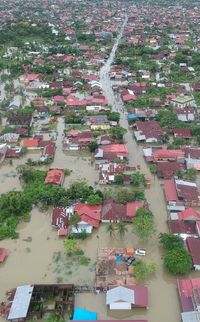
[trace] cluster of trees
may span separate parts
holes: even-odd
[[[114,140],[117,140],[123,142],[123,137],[127,132],[128,131],[124,128],[118,125],[119,126],[112,127],[109,131],[109,133]]]
[[[121,221],[117,222],[119,223],[109,223],[106,227],[106,232],[109,233],[110,237],[111,238],[115,237],[116,232],[117,234],[120,238],[121,240],[128,231],[126,224],[127,223],[125,223]]]
[[[137,187],[141,186],[144,187],[145,183],[145,178],[144,174],[143,174],[138,171],[136,172],[131,174],[130,184],[132,184],[132,185]],[[119,185],[122,185],[124,182],[124,175],[122,174],[115,174],[115,183]]]
[[[29,213],[31,210],[33,205],[36,205],[43,209],[49,206],[68,206],[75,202],[86,202],[91,205],[101,204],[104,196],[100,190],[95,191],[93,187],[87,185],[85,182],[79,181],[72,183],[70,187],[66,190],[60,186],[48,185],[43,182],[48,171],[36,170],[28,166],[20,166],[18,169],[19,178],[23,187],[23,191],[13,191],[0,195],[0,240],[8,237],[13,238],[19,237],[15,230],[18,223],[22,220],[29,220]]]
[[[139,260],[134,266],[133,277],[134,275],[137,279],[142,280],[146,279],[149,276],[155,273],[157,269],[157,265],[155,263],[151,263],[147,264],[143,261]]]
[[[136,233],[139,239],[143,242],[144,242],[150,239],[155,233],[155,226],[154,217],[150,210],[145,208],[139,208],[136,213],[136,215],[133,219],[133,229],[134,233]]]
[[[145,200],[144,190],[135,188],[127,189],[129,188],[122,188],[114,190],[108,189],[104,190],[103,195],[105,200],[110,198],[119,203],[125,204],[128,202],[134,201]]]
[[[183,240],[180,236],[172,235],[174,234],[161,233],[159,236],[159,240],[165,251],[164,256],[164,265],[165,267],[170,273],[175,274],[185,274],[189,273],[192,269],[192,259],[190,253],[185,249]]]
[[[175,173],[176,176],[180,179],[188,180],[191,181],[195,181],[196,179],[197,174],[197,170],[193,168],[186,170],[178,169]]]

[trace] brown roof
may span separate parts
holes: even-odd
[[[196,225],[197,224],[193,221],[186,221],[186,222],[178,220],[171,220],[173,221],[168,221],[168,224],[170,232],[174,234],[186,234],[193,235],[197,234]]]
[[[200,251],[199,253],[200,245],[200,238],[188,237],[186,240],[186,244],[189,252],[190,252],[192,256],[192,260],[194,265],[200,265]]]

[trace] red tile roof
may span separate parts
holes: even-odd
[[[24,147],[31,148],[35,148],[39,146],[39,141],[36,139],[26,139],[22,141],[22,146]]]
[[[190,312],[196,309],[195,304],[194,298],[193,297],[195,293],[195,289],[197,291],[196,294],[198,295],[200,288],[200,278],[195,278],[191,279],[187,279],[177,280],[178,295],[179,297],[181,307],[181,311],[184,312]]]
[[[168,221],[168,224],[170,232],[174,234],[180,234],[195,235],[197,234],[196,225],[196,223],[192,221],[186,221],[186,222],[178,220],[171,220],[173,221]]]
[[[189,252],[191,253],[193,265],[200,265],[200,238],[188,237],[187,236],[186,243],[187,247]]]
[[[167,147],[163,147],[163,148],[154,152],[153,151],[153,156],[155,160],[158,159],[174,159],[183,158],[185,157],[185,153],[181,150],[168,150]]]
[[[64,170],[60,169],[49,169],[49,170],[45,179],[45,183],[48,184],[62,185],[62,183],[64,179]]]
[[[165,197],[167,202],[172,201],[178,201],[178,195],[177,195],[175,183],[173,179],[169,180],[164,180],[164,191]]]
[[[174,128],[172,131],[174,135],[174,137],[183,138],[188,139],[192,137],[192,135],[190,129],[184,128]]]
[[[187,208],[187,209],[183,211],[178,213],[177,216],[178,214],[178,219],[181,220],[200,220],[200,213],[197,211],[191,208]]]

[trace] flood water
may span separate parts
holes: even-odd
[[[146,192],[146,198],[155,217],[157,233],[148,243],[143,245],[139,243],[130,226],[127,234],[122,240],[115,238],[111,239],[105,228],[104,224],[86,240],[81,242],[81,247],[91,260],[88,267],[79,265],[64,255],[63,240],[58,237],[56,231],[51,228],[51,209],[43,213],[36,208],[32,210],[30,223],[21,223],[18,227],[20,237],[16,240],[6,240],[0,241],[0,247],[6,247],[9,251],[9,255],[5,263],[0,266],[0,301],[4,300],[6,291],[21,284],[48,283],[58,282],[94,285],[95,275],[95,264],[98,247],[124,247],[128,246],[139,247],[144,246],[147,250],[147,255],[144,259],[148,262],[154,262],[158,265],[158,269],[154,277],[147,280],[149,295],[149,310],[135,309],[129,314],[122,312],[113,315],[107,311],[105,301],[105,294],[76,294],[76,305],[93,311],[97,311],[98,319],[146,319],[150,322],[175,322],[180,321],[180,313],[176,291],[175,278],[164,272],[162,262],[162,253],[158,246],[157,236],[159,232],[168,232],[166,221],[166,209],[161,186],[159,180],[150,174],[142,155],[142,148],[136,144],[128,125],[125,114],[121,111],[123,105],[120,99],[114,95],[108,75],[123,29],[121,32],[107,62],[100,71],[100,77],[106,96],[115,109],[121,113],[120,124],[128,130],[125,137],[129,152],[129,161],[131,165],[140,164],[142,171],[151,177],[151,186]],[[62,150],[62,138],[64,126],[64,120],[59,117],[58,124],[57,149],[55,159],[51,167],[72,169],[72,174],[66,178],[64,183],[66,187],[74,180],[86,178],[89,184],[94,185],[98,177],[98,173],[91,164],[91,157],[72,156]],[[1,181],[0,194],[14,189],[20,190],[20,184],[15,170],[18,165],[24,163],[28,157],[38,157],[38,152],[13,161],[13,165],[3,164],[0,168],[0,175]],[[200,273],[193,273],[192,276],[198,276]],[[127,20],[125,19],[123,27]]]

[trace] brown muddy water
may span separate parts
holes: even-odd
[[[19,285],[28,283],[53,283],[57,282],[64,283],[86,284],[93,285],[95,277],[95,264],[98,247],[124,247],[128,246],[139,247],[144,247],[148,250],[144,261],[157,263],[158,269],[155,275],[146,281],[149,292],[149,310],[135,309],[129,314],[122,312],[112,313],[107,311],[105,300],[105,294],[98,294],[89,293],[76,295],[76,306],[98,312],[98,319],[146,319],[150,322],[175,322],[180,321],[180,313],[176,290],[175,278],[171,276],[163,270],[162,259],[162,253],[158,245],[158,232],[168,232],[166,221],[166,209],[160,180],[151,176],[142,155],[142,148],[138,146],[133,139],[132,132],[128,131],[125,137],[129,151],[129,161],[131,165],[140,164],[142,171],[151,177],[151,186],[146,192],[146,198],[155,217],[157,232],[148,243],[143,245],[139,243],[130,226],[127,234],[122,240],[115,238],[111,239],[107,233],[104,224],[86,240],[81,242],[81,247],[91,260],[89,266],[83,266],[64,255],[63,239],[59,239],[55,230],[50,227],[52,209],[43,213],[36,208],[32,210],[30,223],[20,223],[17,230],[21,236],[16,240],[6,240],[0,241],[0,247],[6,247],[9,251],[9,255],[5,263],[0,266],[0,301],[4,300],[6,291]],[[62,151],[62,136],[65,122],[59,117],[58,122],[57,151],[52,167],[72,169],[72,174],[65,179],[64,187],[74,180],[86,178],[89,184],[94,185],[99,175],[91,163],[91,158],[83,156],[76,157]],[[16,174],[16,167],[25,162],[28,157],[38,157],[39,153],[29,154],[21,159],[13,161],[13,165],[3,164],[0,168],[0,194],[15,189],[20,190],[20,184]],[[121,110],[123,106],[121,101],[114,96],[108,76],[108,72],[118,46],[119,36],[107,64],[101,69],[100,76],[105,93],[115,110],[119,110],[121,114],[121,125],[128,129],[126,117]],[[194,273],[190,276],[200,276],[200,273]]]

